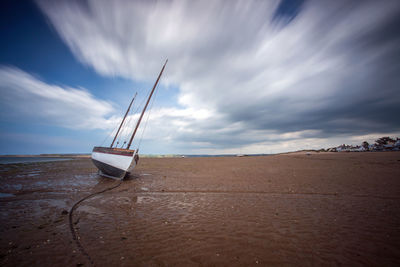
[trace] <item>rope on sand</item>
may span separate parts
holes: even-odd
[[[94,265],[94,262],[90,256],[84,248],[80,241],[80,236],[79,238],[78,232],[75,228],[73,222],[73,212],[78,208],[79,204],[88,199],[96,195],[109,191],[118,187],[122,184],[122,180],[120,180],[117,185],[114,185],[98,192],[96,192],[84,197],[75,203],[72,207],[69,213],[69,223],[70,229],[72,236],[75,241],[77,246],[83,255],[85,255],[91,264]]]

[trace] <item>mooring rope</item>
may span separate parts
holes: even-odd
[[[117,185],[114,185],[98,192],[96,192],[84,197],[75,203],[72,207],[69,213],[69,223],[70,229],[72,236],[75,241],[77,246],[83,255],[85,255],[91,264],[94,265],[94,261],[93,260],[84,248],[80,241],[80,236],[79,238],[78,232],[75,228],[73,222],[73,214],[74,210],[76,210],[80,203],[96,195],[109,191],[118,187],[122,184],[122,180],[120,180]]]

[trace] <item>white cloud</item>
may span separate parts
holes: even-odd
[[[164,110],[152,115],[152,130],[146,137],[173,142],[182,149],[208,149],[212,151],[242,147],[255,151],[272,145],[268,140],[282,140],[281,146],[288,150],[295,149],[311,140],[322,145],[333,135],[349,136],[379,132],[395,132],[398,128],[398,122],[387,116],[388,111],[399,111],[398,77],[381,69],[388,64],[386,58],[399,52],[398,38],[390,38],[397,33],[384,32],[399,12],[398,1],[350,3],[346,1],[306,1],[299,13],[288,25],[271,22],[280,1],[102,1],[96,0],[83,3],[79,1],[38,1],[39,5],[61,37],[80,61],[92,67],[101,75],[114,75],[143,80],[153,80],[166,57],[170,60],[162,81],[179,86],[179,104],[184,107]],[[289,137],[300,142],[287,141]],[[389,98],[393,101],[387,105]]]
[[[36,77],[17,68],[4,66],[0,66],[0,102],[3,109],[8,111],[5,115],[13,117],[17,116],[19,120],[25,121],[35,119],[39,119],[45,124],[49,124],[74,129],[102,129],[113,128],[118,118],[109,116],[115,110],[110,103],[96,98],[86,90],[82,88],[74,88],[63,86],[48,84]]]

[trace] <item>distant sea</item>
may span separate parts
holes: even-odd
[[[72,160],[72,158],[68,158],[48,157],[0,157],[0,164],[8,164],[25,163],[44,162],[60,161],[71,160]]]

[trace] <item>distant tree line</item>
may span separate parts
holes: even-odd
[[[400,138],[396,136],[396,139],[387,136],[376,139],[374,144],[370,145],[367,141],[362,142],[361,146],[357,145],[358,146],[348,145],[344,144],[337,147],[319,150],[320,151],[340,152],[343,151],[347,152],[352,151],[356,152],[371,151],[400,151]]]

